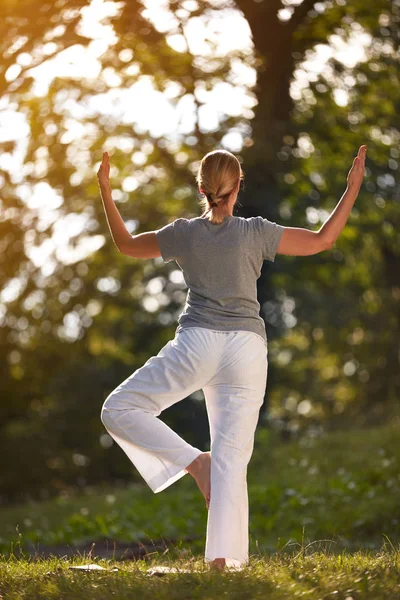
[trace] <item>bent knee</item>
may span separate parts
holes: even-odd
[[[103,403],[101,410],[100,415],[101,420],[104,426],[108,429],[112,426],[115,421],[114,416],[115,418],[115,396],[112,392],[106,399]]]
[[[102,405],[100,416],[102,422],[107,429],[114,426],[118,418],[123,413],[129,412],[131,422],[135,418],[142,413],[148,413],[154,416],[158,416],[161,412],[161,408],[148,397],[143,394],[138,394],[131,390],[117,388],[111,392]]]
[[[135,418],[136,414],[142,412],[143,408],[139,406],[134,394],[127,395],[125,391],[120,391],[116,392],[115,390],[109,394],[109,395],[104,402],[101,409],[100,417],[102,422],[107,429],[115,427],[116,422],[123,412],[124,413],[129,412],[131,422]]]

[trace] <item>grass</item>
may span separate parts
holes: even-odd
[[[321,551],[308,554],[305,546],[295,555],[280,553],[267,557],[252,557],[247,568],[243,572],[210,572],[201,559],[173,558],[147,561],[140,560],[122,564],[100,559],[96,563],[111,571],[87,572],[75,571],[69,567],[88,563],[80,557],[68,561],[56,558],[37,561],[11,558],[0,563],[0,592],[4,600],[34,600],[38,598],[63,600],[80,598],[100,600],[104,599],[127,600],[139,597],[145,599],[187,600],[196,598],[209,599],[224,597],[242,599],[266,598],[276,600],[302,597],[314,600],[333,598],[340,600],[397,599],[400,587],[400,552],[390,546],[388,550],[376,551],[359,551],[351,555],[344,552],[337,557]],[[190,572],[165,575],[161,577],[149,577],[146,570],[154,564],[161,563],[186,569]],[[114,567],[118,568],[117,572],[112,571]]]
[[[272,599],[302,596],[313,598],[393,598],[394,589],[400,592],[398,543],[400,539],[400,442],[398,424],[392,423],[384,427],[357,431],[329,433],[320,439],[308,438],[282,445],[274,432],[260,428],[257,433],[254,453],[248,471],[250,511],[250,563],[245,572],[217,574],[208,572],[203,562],[207,513],[203,499],[191,477],[186,476],[160,494],[155,494],[144,484],[138,483],[119,489],[105,486],[63,495],[48,501],[3,507],[0,512],[0,594],[5,598],[101,598],[107,596],[129,598],[140,592],[143,597],[205,598],[215,598],[218,594],[254,598],[268,595]],[[84,555],[65,560],[54,557],[46,560],[40,557],[40,549],[47,545],[70,544],[101,539],[150,542],[160,537],[179,541],[163,551],[155,552],[143,560],[121,562]],[[146,575],[147,568],[157,563],[189,566],[204,572],[169,574],[159,578]],[[93,561],[106,567],[118,566],[119,572],[81,572],[68,569],[74,562],[78,565]]]

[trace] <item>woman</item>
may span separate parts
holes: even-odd
[[[303,256],[316,254],[332,247],[344,227],[363,180],[366,146],[361,146],[347,177],[347,188],[332,214],[317,232],[301,228],[285,227],[261,217],[242,218],[232,215],[243,176],[239,160],[227,150],[215,150],[202,158],[196,178],[200,191],[205,197],[200,201],[204,211],[200,218],[179,218],[158,230],[130,236],[112,199],[109,178],[109,160],[106,151],[97,174],[103,202],[112,237],[121,253],[139,259],[162,257],[165,263],[174,260],[182,270],[188,290],[186,303],[179,317],[175,337],[115,389],[103,403],[101,420],[109,433],[125,452],[154,493],[158,493],[188,473],[192,475],[205,499],[208,510],[205,561],[215,568],[233,567],[241,569],[249,561],[247,467],[253,451],[254,435],[266,389],[268,357],[266,332],[256,295],[256,284],[264,260],[274,261],[276,254]],[[210,426],[211,450],[205,453],[190,445],[158,418],[161,412],[199,389],[203,389]]]

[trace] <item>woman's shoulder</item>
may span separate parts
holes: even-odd
[[[206,217],[202,217],[198,216],[193,218],[187,219],[182,219],[189,222],[190,223],[201,223],[199,224],[207,223],[205,224],[210,223],[210,220]],[[240,223],[244,222],[249,221],[249,218],[234,215],[230,217],[230,221],[234,223]]]
[[[262,216],[249,217],[245,217],[233,215],[228,220],[228,227],[238,228],[242,231],[257,231],[263,228],[265,220]],[[207,217],[201,217],[186,218],[182,217],[178,218],[174,221],[176,228],[184,230],[186,229],[207,227],[209,225],[213,225]]]

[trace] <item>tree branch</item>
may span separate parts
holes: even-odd
[[[305,19],[308,13],[314,6],[317,0],[303,0],[302,4],[299,5],[293,14],[289,22],[288,21],[288,26],[292,32],[296,30],[299,26]]]

